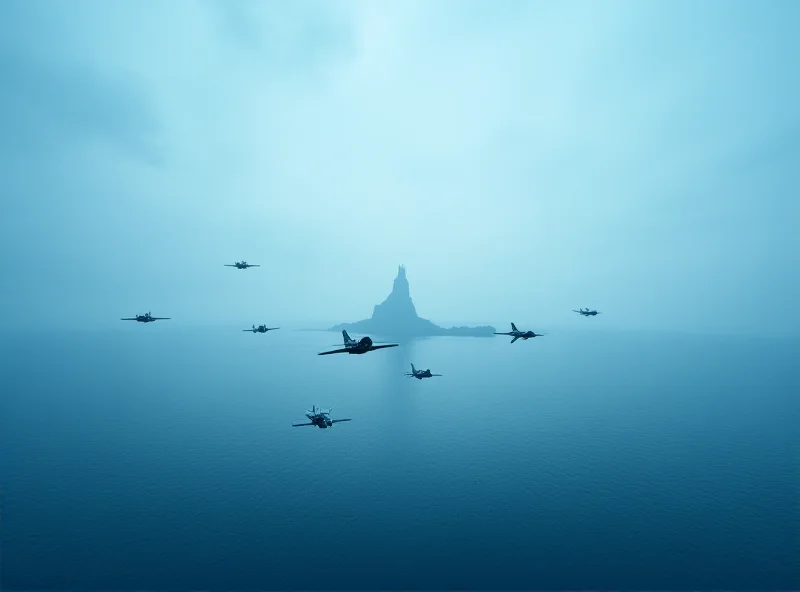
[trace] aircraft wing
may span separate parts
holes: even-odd
[[[351,421],[351,419],[337,419],[335,420],[331,420],[331,423],[335,423],[342,422]]]
[[[268,332],[270,330],[277,330],[281,328],[279,327],[277,328],[267,328]]]
[[[314,425],[314,424],[310,422],[305,422],[307,423],[293,423],[292,426],[294,427],[309,426]]]
[[[510,343],[512,344],[520,338],[517,336],[515,336]]]
[[[505,335],[509,336],[513,334],[509,333],[496,332],[493,334],[498,335]]]
[[[248,264],[247,267],[260,267],[260,265],[254,265]]]
[[[151,320],[171,320],[170,318],[162,317],[151,317]]]
[[[347,348],[341,348],[343,349],[339,349],[326,352],[319,353],[318,355],[326,355],[338,353],[343,353],[349,351]]]
[[[236,267],[236,265],[228,264],[224,264],[224,266],[227,266]]]
[[[441,374],[431,374],[432,377],[440,377],[444,375]]]
[[[385,345],[371,346],[370,350],[376,350],[384,348],[395,347],[399,345],[400,344],[387,344],[389,345]]]
[[[123,318],[119,320],[132,320],[134,321],[138,319],[135,318]]]

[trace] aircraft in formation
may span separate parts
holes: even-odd
[[[260,265],[257,265],[249,264],[245,261],[241,261],[241,262],[238,261],[233,264],[225,264],[224,266],[236,267],[238,269],[246,269],[250,267],[260,267]]]
[[[440,374],[432,374],[430,369],[422,370],[416,370],[412,362],[411,365],[411,373],[405,373],[406,376],[416,378],[420,380],[424,378],[428,378],[438,376],[443,376]]]
[[[261,333],[265,333],[272,330],[277,330],[281,328],[269,328],[265,325],[262,324],[257,327],[254,324],[251,329],[241,330],[245,332]]]
[[[370,337],[366,336],[357,341],[350,338],[346,331],[342,331],[344,340],[344,347],[340,349],[320,353],[317,355],[326,355],[338,353],[359,354],[364,354],[370,351],[392,347],[397,347],[399,344],[393,344],[375,345],[373,341]]]
[[[380,349],[398,347],[396,343],[383,344],[383,342],[375,342],[368,336],[363,337],[359,340],[351,339],[346,330],[342,330],[343,348],[320,353],[317,355],[327,355],[339,353],[361,354]],[[335,423],[352,421],[348,418],[342,419],[330,419],[330,408],[326,411],[313,406],[311,410],[306,413],[309,422],[299,423],[292,423],[293,427],[314,426],[323,429],[331,428]],[[520,339],[526,340],[530,338],[542,336],[546,334],[538,334],[533,331],[520,331],[512,321],[510,332],[495,332],[494,335],[504,335],[512,337],[511,344]],[[411,372],[406,372],[405,376],[419,379],[443,376],[440,374],[432,374],[430,369],[417,370],[411,362]],[[148,312],[142,316],[138,314],[134,317],[124,318],[120,320],[134,321],[148,323],[160,320],[170,320],[170,317],[154,317]],[[241,330],[245,332],[264,333],[273,330],[277,330],[281,327],[270,328],[263,324],[257,327],[253,324],[251,329]],[[260,267],[260,265],[249,264],[245,261],[238,261],[233,264],[225,264],[225,266],[246,269],[250,267]],[[581,308],[573,311],[583,316],[595,316],[602,313],[595,310]]]
[[[346,330],[342,330],[343,339],[343,343],[342,345],[346,348],[350,348],[355,347],[359,345],[359,340],[354,339],[350,337]],[[377,343],[380,344],[387,343],[385,342],[377,341],[373,341],[373,344]],[[338,346],[340,344],[333,344],[334,346]]]
[[[537,334],[533,331],[519,331],[514,323],[512,321],[511,325],[512,331],[507,333],[495,332],[494,335],[501,335],[512,336],[513,338],[510,343],[514,344],[513,343],[520,338],[524,340],[535,337],[539,336],[543,336],[545,334]]]
[[[122,318],[121,320],[135,321],[145,323],[153,322],[159,320],[170,320],[170,318],[164,317],[153,317],[150,312],[145,313],[147,314],[141,315],[137,314],[135,317],[127,318]]]
[[[305,415],[309,420],[309,422],[299,423],[292,423],[293,427],[310,426],[316,426],[322,429],[330,428],[333,424],[341,422],[351,421],[351,419],[329,419],[331,408],[326,411],[316,408],[316,406],[312,406],[312,410],[307,411]]]

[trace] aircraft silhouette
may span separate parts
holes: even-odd
[[[123,318],[120,320],[128,320],[140,322],[145,323],[153,322],[157,320],[170,320],[170,318],[163,317],[152,317],[151,313],[147,312],[146,314],[142,315],[137,314],[135,317],[129,318]]]
[[[292,423],[293,427],[308,426],[312,425],[322,429],[331,428],[334,423],[350,421],[352,419],[330,419],[329,416],[331,409],[324,411],[320,408],[316,408],[316,406],[312,406],[312,410],[308,411],[305,415],[311,421],[302,423]]]
[[[499,332],[495,332],[494,335],[503,335],[512,336],[513,338],[510,343],[514,344],[513,343],[520,338],[524,340],[535,337],[545,335],[543,334],[537,334],[532,331],[527,331],[523,332],[518,330],[514,323],[512,321],[511,326],[513,331],[505,333]]]
[[[361,354],[380,349],[399,346],[397,344],[375,345],[370,337],[366,336],[357,341],[350,339],[345,330],[343,334],[345,341],[345,347],[340,349],[320,353],[317,355],[326,355],[338,353]]]
[[[261,333],[265,333],[269,331],[274,330],[281,329],[279,328],[269,328],[265,325],[262,324],[257,327],[253,324],[252,329],[247,329],[242,331],[246,332]]]
[[[443,376],[440,374],[431,374],[430,369],[422,370],[416,370],[412,362],[411,367],[412,371],[409,373],[405,373],[406,376],[416,378],[420,380],[431,377],[438,376]]]
[[[343,344],[345,348],[350,348],[358,346],[359,340],[352,339],[349,335],[346,330],[342,330],[343,340]],[[371,343],[385,343],[387,342],[374,341]],[[333,344],[334,346],[338,346],[340,344]]]
[[[587,307],[585,310],[582,308],[578,310],[573,310],[573,312],[575,312],[583,316],[594,316],[598,314],[603,314],[594,310],[589,310]]]
[[[249,264],[245,261],[244,260],[240,262],[238,261],[234,263],[236,264],[225,264],[224,266],[236,267],[238,269],[246,269],[250,267],[260,267],[260,265],[255,265]]]

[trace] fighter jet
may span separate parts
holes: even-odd
[[[512,336],[513,338],[510,343],[514,344],[513,343],[520,338],[524,340],[535,337],[539,336],[543,336],[545,334],[537,334],[532,331],[527,331],[523,332],[518,330],[514,323],[512,321],[511,325],[512,331],[507,333],[497,332],[493,333],[496,335],[503,335]]]
[[[247,329],[242,331],[246,332],[261,333],[265,333],[269,331],[274,330],[281,329],[279,328],[269,328],[265,325],[262,324],[257,327],[253,324],[252,329]]]
[[[238,261],[234,263],[236,264],[225,264],[224,266],[236,267],[238,269],[246,269],[250,267],[260,267],[260,265],[255,265],[249,264],[245,261],[241,261],[241,262]]]
[[[293,427],[308,426],[316,426],[322,429],[330,428],[334,423],[350,421],[352,419],[330,419],[329,416],[331,409],[324,411],[320,408],[316,408],[316,406],[312,406],[312,410],[306,412],[306,417],[311,421],[302,423],[292,423]]]
[[[374,343],[370,337],[366,336],[357,341],[350,339],[345,330],[343,334],[345,338],[345,347],[340,349],[320,353],[317,355],[326,355],[338,353],[360,354],[364,354],[370,351],[386,348],[399,346],[396,344],[374,345]]]
[[[420,380],[431,377],[438,376],[443,376],[440,374],[432,374],[430,369],[422,370],[416,370],[412,362],[411,365],[411,373],[405,373],[406,376],[416,378]]]
[[[352,348],[358,346],[359,342],[358,340],[352,339],[349,335],[346,330],[342,330],[343,340],[343,344],[345,348]],[[385,342],[377,342],[373,341],[373,343],[387,343]],[[334,344],[335,346],[340,344]]]
[[[159,320],[170,320],[170,318],[163,317],[152,317],[151,313],[147,312],[146,314],[142,315],[137,314],[135,317],[129,318],[123,318],[120,320],[127,320],[140,322],[145,323],[153,322]]]
[[[583,316],[595,316],[602,313],[595,310],[589,310],[589,308],[585,309],[581,308],[578,310],[573,310],[573,312],[575,312]]]

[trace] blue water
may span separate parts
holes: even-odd
[[[589,589],[800,589],[800,406],[800,345],[788,341],[614,333],[595,331],[557,333],[509,346],[507,338],[433,338],[363,355],[316,356],[340,339],[336,333],[280,331],[257,335],[219,328],[186,328],[167,322],[148,326],[131,323],[104,332],[7,334],[2,343],[0,431],[2,483],[2,586],[6,589]],[[332,416],[354,418],[329,430],[290,427],[313,404],[333,407]],[[445,376],[421,381],[403,377],[411,362]]]

